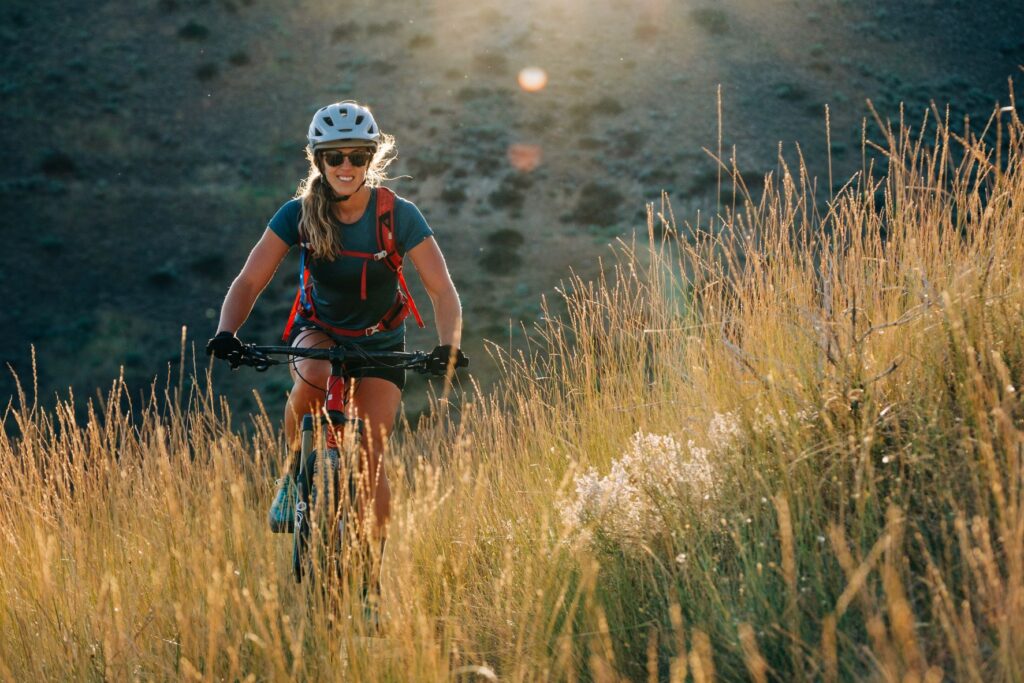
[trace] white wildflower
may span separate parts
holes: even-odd
[[[708,427],[708,437],[711,444],[719,451],[726,450],[732,447],[739,439],[742,433],[738,418],[733,412],[722,414],[715,412]]]
[[[691,441],[684,448],[673,436],[637,432],[631,439],[628,450],[618,459],[614,460],[608,474],[601,478],[593,468],[575,478],[575,496],[561,505],[562,520],[569,528],[584,533],[588,532],[591,539],[596,535],[627,549],[638,549],[651,538],[671,534],[670,526],[684,509],[692,510],[695,505],[702,511],[713,497],[716,481],[714,471],[708,458],[708,449],[698,447]]]
[[[752,427],[755,433],[763,435],[789,428],[797,428],[809,426],[817,418],[817,413],[812,409],[801,409],[792,414],[784,409],[780,409],[774,412],[768,412],[757,406],[754,411],[754,417]]]

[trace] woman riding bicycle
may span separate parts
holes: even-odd
[[[461,335],[461,304],[441,251],[418,207],[381,186],[387,167],[395,157],[395,139],[380,131],[369,108],[350,100],[322,107],[313,117],[308,130],[308,175],[299,185],[295,197],[279,208],[225,296],[216,336],[207,344],[207,352],[224,359],[243,348],[236,334],[291,246],[301,245],[310,280],[301,287],[286,328],[287,341],[295,347],[320,348],[343,342],[376,352],[405,350],[405,316],[412,312],[420,321],[401,272],[402,257],[409,255],[433,304],[440,345],[430,354],[435,367],[450,368],[464,357],[458,348]],[[382,460],[400,403],[405,380],[404,369],[354,367],[347,372],[351,377],[349,408],[365,425],[360,489],[371,492],[374,535],[384,544],[390,512],[390,489]],[[321,409],[331,368],[327,360],[299,359],[289,364],[294,383],[285,410],[285,434],[293,465],[298,463],[300,416]],[[384,253],[393,244],[392,254]]]

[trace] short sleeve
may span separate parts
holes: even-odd
[[[292,199],[281,206],[270,220],[267,227],[291,247],[299,243],[299,232],[298,227],[301,208],[301,201],[297,199]]]
[[[398,252],[403,255],[434,234],[424,217],[416,205],[402,198],[396,198],[396,207],[397,239]]]

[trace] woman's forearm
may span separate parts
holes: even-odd
[[[451,345],[459,348],[461,341],[462,319],[461,303],[456,291],[452,289],[433,301],[436,324],[441,345]]]
[[[232,283],[225,297],[222,307],[217,331],[227,331],[236,333],[246,320],[251,312],[259,293],[257,289],[240,278],[236,278]]]

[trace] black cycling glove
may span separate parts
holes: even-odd
[[[214,337],[209,340],[206,347],[207,355],[212,355],[220,359],[229,360],[241,352],[243,348],[243,343],[232,332],[226,331],[221,331]]]
[[[469,363],[469,359],[461,350],[450,345],[441,345],[436,347],[428,356],[428,371],[433,374],[441,376],[446,375],[453,355],[455,356],[455,368],[468,367]]]

